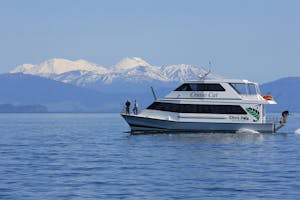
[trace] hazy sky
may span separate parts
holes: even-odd
[[[111,66],[124,57],[139,56],[154,65],[189,64],[210,68],[213,72],[227,77],[248,79],[262,83],[286,76],[300,76],[300,1],[284,0],[279,1],[273,0],[183,0],[179,1],[173,0],[93,0],[2,0],[0,6],[0,73],[4,73],[18,65],[25,63],[38,63],[50,58],[83,59],[105,66]],[[212,66],[207,65],[212,61]]]

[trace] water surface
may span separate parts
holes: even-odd
[[[289,125],[276,134],[182,134],[148,135],[132,136],[125,132],[129,130],[128,126],[118,114],[0,114],[0,199],[230,199],[297,199],[300,195],[300,134],[294,134],[295,130],[300,128],[300,115],[294,115],[289,121]]]

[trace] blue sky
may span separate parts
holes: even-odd
[[[272,0],[209,0],[205,1],[197,0],[153,0],[149,1],[133,0],[75,0],[53,0],[49,1],[31,0],[8,0],[0,2],[0,73],[4,73],[18,65],[25,63],[38,63],[51,58],[84,59],[105,66],[109,66],[114,64],[124,57],[139,56],[154,65],[190,64],[209,68],[215,73],[232,78],[240,78],[252,80],[262,83],[286,76],[300,76],[300,60],[299,56],[300,48],[300,1],[284,0],[280,1]],[[212,61],[212,66],[207,65]]]

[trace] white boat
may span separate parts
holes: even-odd
[[[285,125],[288,111],[283,112],[281,119],[273,122],[268,122],[266,118],[265,106],[269,104],[276,104],[271,95],[262,96],[257,83],[244,80],[221,79],[209,80],[201,79],[203,80],[185,82],[163,98],[155,101],[139,113],[133,114],[126,112],[120,113],[130,127],[133,134],[153,132],[235,132],[248,129],[262,133],[273,133]]]

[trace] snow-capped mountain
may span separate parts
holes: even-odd
[[[63,59],[51,59],[36,65],[30,64],[24,64],[17,67],[9,73],[20,73],[35,75],[55,80],[66,83],[70,83],[78,86],[87,87],[94,85],[104,84],[108,85],[115,82],[140,83],[151,82],[155,81],[162,82],[175,82],[187,80],[195,80],[207,72],[204,69],[190,65],[180,64],[181,65],[159,66],[153,66],[142,59],[137,57],[125,58],[123,59],[115,65],[110,67],[105,67],[83,60],[78,60],[74,61]],[[215,75],[209,74],[209,78]]]
[[[81,70],[85,71],[89,71],[97,73],[106,73],[107,69],[98,65],[89,62],[84,60],[79,60],[73,61],[65,59],[54,58],[41,63],[36,65],[30,64],[24,64],[17,67],[10,72],[13,73],[21,73],[34,75],[47,76],[53,74],[62,74],[67,72]]]
[[[17,67],[8,74],[2,74],[0,77],[0,91],[2,95],[0,97],[0,103],[7,103],[24,105],[39,104],[46,105],[49,111],[54,112],[60,112],[64,111],[69,112],[93,112],[97,111],[106,112],[117,112],[121,110],[124,102],[128,99],[132,100],[137,99],[141,108],[149,105],[153,100],[150,86],[154,87],[156,93],[159,98],[164,96],[177,87],[182,82],[186,80],[194,80],[207,73],[207,71],[199,67],[184,64],[164,66],[154,66],[140,58],[124,58],[114,66],[108,67],[104,67],[82,60],[71,61],[64,59],[52,59],[35,65],[31,64],[25,64]],[[272,111],[277,112],[288,109],[295,112],[299,110],[299,95],[292,100],[288,99],[299,86],[300,82],[300,77],[290,77],[262,85],[261,89],[263,94],[270,93],[275,96],[278,106],[271,107]],[[219,76],[209,73],[207,78],[220,78]]]
[[[182,82],[186,80],[192,80],[199,79],[199,76],[203,75],[207,73],[204,69],[192,66],[193,65],[178,64],[180,65],[174,65],[162,67],[162,74],[170,79],[170,80],[175,81],[180,81]],[[212,76],[211,74],[210,76]]]
[[[128,58],[124,58],[116,64],[113,68],[118,71],[128,70],[141,66],[147,67],[151,67],[151,65],[142,59],[137,57],[130,58],[126,57]]]

